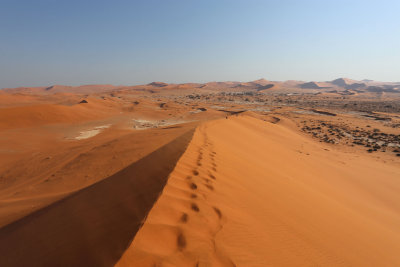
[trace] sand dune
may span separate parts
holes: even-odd
[[[6,88],[2,89],[6,92],[15,93],[23,93],[32,94],[30,93],[39,94],[47,94],[62,93],[67,92],[72,93],[85,94],[99,92],[105,92],[114,90],[118,88],[118,86],[110,85],[88,85],[74,86],[56,85],[40,87],[26,87],[10,88]]]
[[[76,105],[71,106],[51,105],[45,104],[47,105],[38,105],[22,107],[18,107],[0,108],[0,128],[8,128],[29,127],[47,124],[62,123],[75,123],[100,118],[106,113],[104,107],[100,108],[94,104]]]
[[[72,195],[7,226],[0,229],[0,266],[111,266],[121,255],[139,228],[144,218],[158,196],[175,164],[184,150],[194,131],[190,131],[175,140],[112,176],[103,180]]]
[[[399,166],[376,161],[364,155],[352,154],[334,150],[301,135],[292,129],[290,122],[283,120],[275,124],[247,116],[238,116],[206,123],[198,128],[188,148],[171,174],[166,187],[130,246],[116,266],[301,266],[400,266],[400,197],[398,193],[400,172]]]

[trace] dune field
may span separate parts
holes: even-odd
[[[61,86],[7,89],[0,91],[0,266],[400,266],[400,107],[397,85],[372,82],[359,86],[359,81],[339,79],[321,83],[296,81],[274,82],[265,80],[198,84],[169,84],[156,82],[141,86],[114,86],[108,85],[72,87]],[[383,90],[375,93],[376,86]]]

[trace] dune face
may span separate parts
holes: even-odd
[[[68,106],[54,105],[34,105],[36,106],[22,107],[13,107],[0,109],[0,128],[8,128],[25,127],[56,123],[76,123],[82,121],[100,118],[99,111],[95,112],[90,108],[83,105]]]
[[[30,215],[12,224],[8,225],[0,230],[0,266],[30,266],[33,262],[35,266],[111,266],[120,256],[138,230],[144,218],[163,188],[168,174],[172,169],[176,161],[183,152],[192,134],[191,131],[110,177]]]
[[[86,94],[98,92],[100,91],[105,92],[114,90],[119,87],[112,85],[89,85],[75,86],[55,85],[45,87],[29,87],[9,88],[5,88],[4,91],[12,93],[22,93],[47,94],[64,93],[68,92],[69,93],[73,93]]]
[[[335,85],[339,86],[344,87],[355,82],[355,81],[345,78],[340,78],[336,79],[330,82],[334,85]]]
[[[314,142],[295,132],[283,122],[269,123],[246,115],[207,123],[198,128],[187,150],[170,176],[166,187],[130,246],[116,266],[317,266],[396,266],[400,264],[398,252],[400,248],[400,198],[398,194],[400,171],[399,167],[388,165],[363,157],[337,151],[327,151],[325,146]]]
[[[317,89],[321,88],[317,83],[313,82],[307,82],[309,83],[304,83],[299,85],[300,88],[309,89]]]
[[[352,83],[354,84],[346,85],[345,88],[348,89],[358,89],[365,88],[366,86],[366,84],[364,83]]]

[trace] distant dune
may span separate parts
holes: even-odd
[[[99,92],[105,92],[113,90],[119,87],[118,86],[110,85],[91,85],[73,86],[55,85],[45,87],[25,87],[13,88],[9,88],[1,89],[6,92],[19,93],[47,93],[45,94],[63,93],[67,92],[70,93],[76,93],[85,94]]]
[[[109,85],[94,85],[72,86],[55,85],[47,87],[31,87],[9,88],[2,89],[2,92],[17,94],[42,94],[47,95],[61,93],[88,94],[100,93],[117,92],[133,93],[142,92],[152,93],[169,92],[175,92],[179,93],[185,91],[190,91],[199,93],[221,91],[233,92],[240,90],[254,90],[259,91],[268,90],[273,88],[274,92],[278,91],[285,92],[295,92],[300,89],[329,89],[333,88],[337,90],[360,90],[367,93],[374,92],[379,92],[379,90],[367,90],[367,86],[379,86],[384,88],[380,92],[398,92],[383,87],[386,86],[398,86],[394,83],[379,82],[368,80],[358,81],[346,78],[339,78],[332,81],[322,82],[286,81],[282,82],[274,81],[270,81],[263,79],[247,82],[228,81],[224,82],[191,83],[175,84],[171,84],[163,82],[152,82],[145,85],[126,86],[124,85],[119,86]]]
[[[305,89],[323,89],[330,88],[332,87],[322,85],[322,84],[315,82],[309,82],[305,83],[299,84],[299,87]]]
[[[350,90],[357,89],[362,89],[366,87],[366,84],[364,83],[351,83],[353,84],[346,85],[345,88],[348,89],[352,89]]]
[[[330,82],[331,83],[338,86],[343,87],[344,87],[351,84],[356,83],[356,82],[357,81],[346,78],[339,78],[337,79],[336,79]]]
[[[77,105],[70,106],[56,105],[39,105],[23,107],[0,108],[0,128],[24,127],[35,126],[54,123],[70,123],[74,122],[74,123],[101,117],[101,110],[94,108],[94,103],[87,106]]]

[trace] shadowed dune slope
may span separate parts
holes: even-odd
[[[194,133],[192,129],[178,138],[115,174],[66,198],[21,219],[0,229],[0,266],[112,266],[120,257],[129,244],[141,225],[146,215],[157,199],[167,180],[168,175],[173,169],[177,161],[185,150]]]
[[[289,122],[283,119],[275,124],[244,115],[208,122],[198,127],[190,144],[171,174],[161,196],[151,210],[144,224],[116,266],[364,266],[400,266],[400,168],[398,164],[379,161],[369,155],[342,151],[304,136],[296,131]]]

